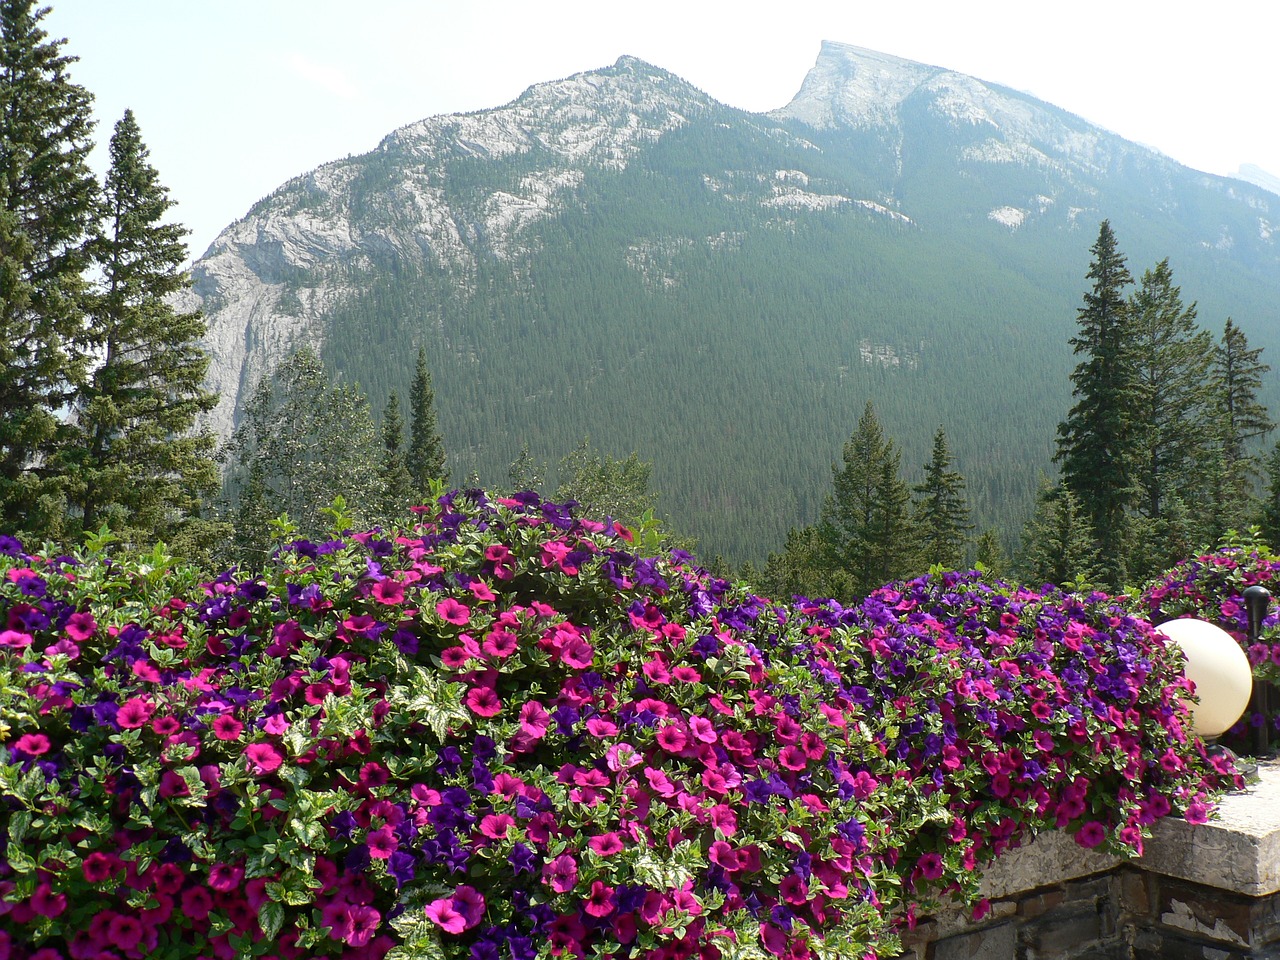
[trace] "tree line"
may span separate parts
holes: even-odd
[[[1200,547],[1214,545],[1229,531],[1256,525],[1271,543],[1280,542],[1280,442],[1263,464],[1254,447],[1275,426],[1258,396],[1268,366],[1229,317],[1218,342],[1198,326],[1196,304],[1185,304],[1167,258],[1145,272],[1135,285],[1108,221],[1102,222],[1071,342],[1078,360],[1071,377],[1074,403],[1057,429],[1055,460],[1060,472],[1055,482],[1045,477],[1035,511],[1023,529],[1020,549],[1012,562],[1004,559],[995,530],[972,539],[963,477],[953,469],[944,431],[939,427],[923,481],[911,489],[900,476],[900,457],[892,440],[885,437],[870,401],[834,472],[819,522],[791,531],[782,550],[771,554],[761,579],[767,592],[859,598],[890,579],[977,563],[1028,582],[1101,586],[1118,591],[1178,562]],[[1259,490],[1264,466],[1267,484]]]
[[[187,286],[185,228],[165,221],[173,203],[152,164],[135,115],[126,110],[109,141],[110,168],[100,182],[89,169],[92,95],[67,77],[72,59],[39,26],[44,13],[27,0],[0,0],[0,116],[0,513],[8,529],[32,539],[69,543],[104,526],[134,546],[162,540],[189,556],[230,549],[238,560],[260,559],[269,547],[267,532],[282,513],[299,536],[319,536],[340,509],[351,522],[382,523],[436,493],[449,478],[425,347],[419,346],[405,415],[395,386],[377,419],[359,385],[334,379],[309,348],[282,359],[250,396],[240,426],[221,450],[200,420],[216,400],[204,387],[203,317],[178,305]],[[1013,562],[1003,557],[1001,532],[972,525],[966,487],[940,425],[919,484],[902,479],[901,454],[869,402],[832,473],[832,486],[814,523],[793,529],[762,570],[741,570],[771,592],[856,597],[897,576],[979,562],[1035,581],[1088,582],[1115,588],[1164,568],[1232,528],[1258,523],[1274,542],[1280,538],[1280,444],[1262,464],[1255,445],[1273,426],[1257,395],[1267,366],[1230,318],[1218,342],[1197,326],[1196,305],[1184,303],[1166,259],[1134,281],[1108,222],[1100,227],[1074,338],[1073,405],[1057,431],[1057,480],[1047,480]],[[689,544],[661,528],[650,463],[633,454],[622,461],[593,449],[586,438],[557,463],[555,487],[525,446],[509,471],[510,488],[545,486],[555,498],[579,500],[592,513],[658,531],[668,543]]]

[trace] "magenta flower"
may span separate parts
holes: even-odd
[[[1080,829],[1075,838],[1077,843],[1083,847],[1092,849],[1100,845],[1105,841],[1107,834],[1106,826],[1096,820],[1086,822]]]
[[[676,724],[668,724],[659,731],[657,741],[663,750],[672,753],[680,753],[687,745],[687,736]]]
[[[576,861],[568,854],[562,854],[543,866],[542,877],[543,883],[550,887],[555,893],[565,893],[573,889],[577,882],[578,872]]]
[[[480,824],[480,830],[483,835],[492,839],[504,839],[507,835],[508,829],[514,825],[515,821],[513,817],[507,814],[489,814],[482,818]]]
[[[116,914],[110,920],[107,930],[107,937],[112,946],[127,952],[135,949],[142,940],[144,932],[143,927],[137,918],[128,915]]]
[[[215,737],[221,740],[234,740],[238,738],[244,729],[244,724],[231,715],[223,714],[215,718],[211,725]]]
[[[247,745],[244,752],[250,772],[258,776],[266,776],[276,771],[283,764],[283,757],[275,747],[267,743],[258,742]]]
[[[616,909],[613,902],[614,889],[601,881],[597,880],[592,883],[590,892],[583,906],[585,912],[596,917],[606,917]]]
[[[533,739],[540,739],[546,734],[551,718],[547,710],[538,701],[529,701],[521,706],[520,717],[521,732]]]
[[[0,647],[10,647],[16,649],[21,649],[31,645],[33,639],[31,635],[23,632],[11,629],[0,631]]]
[[[237,889],[244,875],[243,867],[232,864],[216,863],[210,868],[208,882],[209,888],[222,893],[228,893]]]
[[[382,916],[378,910],[371,906],[365,905],[351,905],[348,910],[346,941],[352,947],[362,947],[368,944],[381,925]]]
[[[386,605],[398,605],[404,601],[404,586],[400,581],[385,579],[376,583],[371,591],[374,599],[379,603]]]
[[[593,851],[603,857],[608,857],[620,852],[625,848],[620,834],[615,831],[610,832],[592,837],[588,844]]]
[[[466,706],[473,712],[482,717],[493,717],[502,710],[502,703],[496,692],[491,687],[480,686],[471,688],[468,692],[465,699]]]
[[[40,756],[46,754],[52,748],[48,737],[42,733],[23,734],[13,744],[15,749],[29,756]]]
[[[499,659],[504,659],[515,653],[518,647],[518,637],[509,631],[495,628],[486,637],[482,645],[482,652],[487,656]]]
[[[143,698],[131,698],[122,704],[116,714],[116,721],[124,729],[136,729],[141,727],[149,721],[154,711],[153,706]]]
[[[451,597],[447,597],[436,604],[436,612],[444,621],[457,625],[466,625],[470,619],[470,608]]]
[[[29,902],[29,906],[33,912],[43,917],[54,918],[60,915],[66,910],[67,904],[66,896],[61,893],[55,893],[49,883],[43,881],[36,888]]]
[[[591,667],[594,655],[594,649],[583,637],[577,636],[566,642],[562,647],[560,653],[560,661],[571,668],[585,670]]]
[[[366,838],[366,842],[371,858],[388,860],[398,847],[398,840],[394,830],[390,825],[385,825],[380,828],[369,833]]]
[[[454,934],[461,934],[466,928],[466,920],[462,913],[457,910],[452,897],[436,899],[425,906],[425,913],[428,918],[447,933]]]
[[[90,639],[95,633],[97,629],[97,624],[92,614],[87,612],[81,612],[70,615],[63,629],[72,640],[82,643]]]

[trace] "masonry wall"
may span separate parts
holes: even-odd
[[[1200,826],[1172,819],[1160,823],[1141,860],[1123,861],[1084,850],[1062,835],[1048,834],[1000,859],[983,877],[983,892],[991,901],[991,911],[978,923],[959,911],[925,919],[904,938],[904,957],[913,960],[1239,960],[1280,957],[1280,763],[1263,764],[1257,785],[1224,799],[1218,820]]]

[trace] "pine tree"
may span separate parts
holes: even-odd
[[[403,449],[404,423],[400,410],[398,394],[392,390],[383,413],[381,432],[383,454],[380,471],[385,497],[383,513],[387,520],[398,518],[414,500],[414,481],[408,470]]]
[[[935,435],[930,462],[924,466],[924,480],[912,489],[919,496],[915,505],[914,523],[918,536],[920,565],[926,567],[940,566],[949,570],[959,570],[964,564],[970,532],[973,528],[965,498],[965,480],[960,473],[951,469],[953,461],[943,428],[939,427]]]
[[[846,577],[830,569],[827,545],[817,525],[789,529],[783,550],[769,553],[762,577],[762,587],[769,596],[780,599],[798,595],[814,598],[849,594],[851,589]]]
[[[48,10],[36,8],[32,0],[0,0],[0,514],[8,527],[34,536],[59,535],[65,511],[61,478],[50,462],[75,437],[73,428],[62,415],[84,377],[90,355],[85,333],[86,243],[95,223],[98,187],[86,161],[92,145],[91,94],[68,78],[66,69],[76,59],[60,54],[61,41],[49,41],[39,22]]]
[[[1119,587],[1125,578],[1125,510],[1134,500],[1136,475],[1134,435],[1139,392],[1132,352],[1132,319],[1124,288],[1133,282],[1108,221],[1102,222],[1087,277],[1094,282],[1078,312],[1078,333],[1070,341],[1080,360],[1071,376],[1075,403],[1058,429],[1058,446],[1054,461],[1061,463],[1062,479],[1088,517],[1102,561],[1101,577],[1107,586]]]
[[[91,299],[92,335],[100,360],[76,396],[74,419],[79,443],[56,461],[67,469],[69,505],[89,531],[106,522],[136,544],[161,539],[172,540],[199,509],[202,498],[217,491],[220,479],[212,456],[216,441],[210,431],[196,429],[197,416],[212,409],[217,397],[201,387],[209,360],[199,344],[206,327],[200,312],[176,310],[172,297],[189,286],[189,276],[181,269],[187,254],[182,226],[161,222],[173,203],[148,160],[148,153],[132,111],[125,111],[110,142],[111,163],[104,190],[105,229],[90,245],[92,260],[101,276],[100,288]]]
[[[1087,515],[1070,489],[1063,485],[1051,486],[1046,482],[1042,487],[1035,512],[1024,528],[1018,569],[1019,579],[1030,584],[1052,584],[1063,587],[1079,581],[1091,582],[1097,574],[1099,559],[1094,537]]]
[[[900,453],[891,439],[886,439],[872,405],[869,401],[854,433],[843,447],[842,466],[833,464],[833,490],[822,509],[821,532],[827,548],[830,568],[842,572],[848,579],[848,591],[855,597],[861,597],[887,582],[910,574],[915,562],[914,533],[911,522],[909,486],[900,477]]]
[[[1005,577],[1008,564],[1008,560],[996,530],[988,528],[978,538],[975,545],[975,563],[995,577]]]
[[[1228,318],[1225,324],[1223,335],[1214,352],[1210,390],[1217,417],[1219,447],[1222,453],[1228,501],[1244,511],[1256,475],[1257,467],[1256,460],[1249,452],[1250,441],[1263,437],[1275,427],[1265,405],[1258,400],[1263,374],[1269,372],[1270,366],[1260,361],[1262,348],[1250,349],[1244,332]]]
[[[430,374],[428,369],[425,348],[420,346],[410,393],[411,435],[406,465],[412,478],[415,496],[425,502],[431,496],[431,480],[447,480],[445,447],[439,431]]]
[[[1262,500],[1259,521],[1259,525],[1263,539],[1274,550],[1280,549],[1280,442],[1276,442],[1265,461],[1266,491]]]
[[[1138,379],[1140,414],[1136,419],[1138,510],[1151,521],[1163,518],[1171,495],[1186,499],[1209,440],[1208,374],[1214,348],[1209,333],[1197,328],[1195,304],[1184,307],[1167,259],[1145,273],[1130,305],[1133,322],[1133,353]]]
[[[316,352],[306,346],[290,356],[260,381],[246,406],[244,420],[227,444],[226,455],[231,462],[229,481],[235,516],[255,521],[287,513],[303,538],[316,538],[328,532],[329,520],[322,512],[338,495],[345,498],[357,522],[371,522],[384,498],[379,468],[379,441],[366,398],[357,387],[330,383]],[[238,527],[236,535],[240,543],[262,546],[262,530]]]

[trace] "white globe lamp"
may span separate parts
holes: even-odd
[[[1245,652],[1230,634],[1213,624],[1192,618],[1180,618],[1161,624],[1157,629],[1182,649],[1185,657],[1185,676],[1193,682],[1200,703],[1189,703],[1192,732],[1204,739],[1217,738],[1237,722],[1250,702],[1253,684],[1252,670]]]

